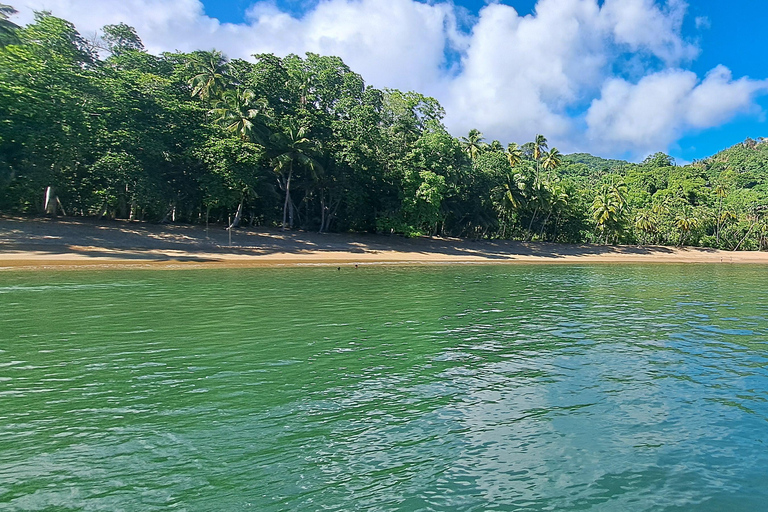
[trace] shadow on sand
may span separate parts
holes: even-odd
[[[673,249],[660,246],[608,246],[455,239],[451,238],[418,238],[408,239],[394,235],[350,234],[322,234],[296,231],[233,229],[230,246],[228,231],[220,226],[206,228],[194,225],[156,225],[138,222],[114,221],[0,218],[0,252],[33,251],[54,255],[74,254],[95,258],[118,258],[123,260],[205,262],[219,261],[214,255],[263,256],[273,254],[300,254],[318,251],[335,253],[374,254],[381,252],[485,258],[491,260],[514,260],[516,256],[558,258],[595,255],[657,255],[674,253]],[[696,251],[708,251],[697,247]]]

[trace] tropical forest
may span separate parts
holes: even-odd
[[[443,126],[444,110],[436,100],[416,92],[374,88],[335,56],[257,54],[249,60],[230,59],[216,50],[149,54],[134,29],[126,24],[108,25],[90,38],[79,33],[74,24],[41,11],[34,22],[22,27],[13,23],[14,7],[0,4],[0,215],[52,215],[167,223],[211,224],[234,229],[256,226],[322,232],[354,232],[571,243],[701,246],[730,250],[768,249],[768,139],[749,139],[702,160],[680,166],[667,154],[655,153],[639,163],[605,159],[587,154],[562,154],[540,134],[530,141],[485,140],[481,127],[456,138]]]

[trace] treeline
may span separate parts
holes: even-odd
[[[80,35],[71,23],[42,12],[25,28],[12,24],[13,8],[0,5],[0,213],[38,214],[47,209],[72,215],[170,222],[241,224],[325,231],[356,231],[571,242],[689,244],[734,249],[765,249],[768,230],[763,214],[768,201],[768,144],[752,140],[703,161],[679,168],[667,155],[657,154],[638,165],[584,155],[562,155],[541,136],[526,144],[485,142],[477,129],[458,139],[449,134],[441,122],[445,112],[435,99],[413,92],[372,88],[337,57],[253,55],[253,60],[228,59],[217,51],[148,55],[134,29],[124,24],[106,26],[91,41]]]

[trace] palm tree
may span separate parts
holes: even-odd
[[[615,198],[619,203],[622,209],[626,208],[627,200],[627,191],[628,193],[627,185],[622,181],[612,181],[610,187],[611,191]]]
[[[548,148],[548,142],[545,136],[541,134],[537,134],[533,143],[533,156],[535,160],[539,160]]]
[[[227,90],[210,112],[215,116],[214,121],[226,131],[238,136],[244,141],[255,141],[263,144],[267,137],[268,130],[267,125],[268,118],[265,112],[267,103],[262,99],[256,99],[255,94],[248,89]],[[229,227],[231,229],[238,226],[242,215],[245,200],[251,189],[247,186],[242,189],[241,200],[234,218]]]
[[[519,213],[526,207],[527,197],[525,192],[526,188],[525,176],[519,173],[508,172],[506,178],[506,180],[501,190],[502,194],[500,204],[501,210],[507,223],[502,224],[502,238],[506,238],[506,228],[513,223],[514,213]]]
[[[265,99],[257,99],[253,91],[246,89],[238,89],[225,92],[222,97],[215,105],[211,112],[215,117],[215,122],[223,127],[226,131],[240,136],[241,140],[253,140],[262,143],[266,140],[268,131],[267,124],[269,119],[266,113],[267,105]]]
[[[316,143],[307,137],[308,130],[305,126],[299,127],[295,122],[287,122],[281,131],[273,133],[270,139],[276,151],[276,155],[272,159],[273,170],[278,174],[278,182],[285,195],[283,214],[282,229],[293,228],[293,204],[291,200],[291,184],[295,164],[308,168],[314,173],[322,167],[313,156],[316,148]]]
[[[535,178],[529,190],[528,202],[534,204],[534,210],[527,229],[528,233],[528,241],[532,240],[533,236],[533,225],[540,211],[543,211],[549,204],[549,198],[550,190],[546,184]]]
[[[723,182],[718,182],[715,187],[714,191],[718,198],[718,207],[716,223],[716,240],[719,245],[720,233],[722,226],[722,213],[721,215],[722,208],[722,204],[724,199],[727,195],[727,188]]]
[[[14,8],[9,5],[3,4],[0,3],[0,48],[10,44],[16,44],[19,40],[16,31],[20,28],[16,25],[7,19],[18,12]]]
[[[552,171],[561,165],[562,161],[562,155],[557,148],[553,147],[551,150],[543,155],[544,157],[542,164],[543,168],[548,171]]]
[[[608,245],[609,236],[611,232],[618,234],[620,223],[624,208],[625,200],[621,195],[621,187],[613,185],[603,185],[598,192],[591,206],[592,217],[596,221],[598,229],[604,236],[604,243]]]
[[[502,145],[500,141],[496,140],[493,140],[490,144],[486,146],[486,150],[490,151],[491,152],[503,152],[504,150]]]
[[[700,219],[689,212],[687,208],[675,217],[675,225],[681,231],[680,246],[683,246],[687,237],[691,231],[699,227],[700,223]]]
[[[229,82],[227,60],[221,52],[215,51],[203,51],[195,52],[187,65],[195,73],[188,83],[192,86],[192,96],[198,96],[202,99],[208,99],[216,97],[222,94]]]
[[[637,215],[635,219],[635,227],[642,232],[649,238],[658,231],[658,221],[652,212],[647,210],[642,210]]]
[[[544,233],[548,222],[551,216],[554,212],[558,212],[558,219],[559,217],[559,211],[566,206],[570,197],[567,190],[559,180],[548,186],[547,202],[548,200],[547,208],[548,212],[540,231],[540,239],[543,239]],[[557,151],[554,147],[553,151]]]
[[[515,143],[510,143],[507,147],[505,154],[507,157],[510,167],[515,168],[522,162],[523,158],[523,150]]]
[[[471,129],[467,137],[461,137],[460,142],[465,152],[469,155],[470,159],[474,162],[477,157],[486,146],[486,145],[483,141],[482,133],[476,129]]]
[[[548,148],[548,142],[546,138],[541,134],[537,134],[533,143],[533,157],[536,163],[536,179],[539,180],[539,171],[541,158]]]

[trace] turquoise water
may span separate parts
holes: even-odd
[[[40,273],[0,273],[0,510],[301,510],[752,511],[764,509],[768,488],[768,267],[723,265],[605,266],[484,266],[331,268]]]

